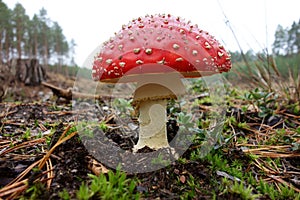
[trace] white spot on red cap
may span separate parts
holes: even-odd
[[[124,62],[119,62],[119,66],[124,67],[126,63]]]
[[[152,49],[151,48],[147,48],[146,50],[145,48],[145,53],[148,55],[152,54]]]
[[[206,49],[211,49],[211,45],[206,41],[204,44]]]
[[[119,39],[123,39],[123,34],[119,34],[118,37]]]
[[[118,47],[119,50],[121,51],[123,49],[123,45],[121,43]]]
[[[142,60],[138,60],[137,59],[136,64],[140,65],[144,63]]]
[[[173,47],[175,50],[179,49],[180,46],[179,45],[175,43],[174,45],[173,43]]]
[[[134,54],[136,54],[140,53],[140,48],[134,48],[133,50]]]
[[[107,59],[106,62],[107,64],[111,64],[112,63],[112,59]]]
[[[218,55],[220,58],[225,54],[219,51],[218,50]]]
[[[101,57],[98,57],[95,59],[99,61],[102,62],[103,58]]]
[[[165,57],[161,60],[156,62],[159,64],[160,64],[164,65],[165,63]]]
[[[178,59],[177,57],[175,61],[177,62],[180,62],[184,60],[183,58],[179,57]]]
[[[192,53],[195,57],[196,56],[198,55],[198,51],[197,50],[193,50]]]

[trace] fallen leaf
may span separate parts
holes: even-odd
[[[181,175],[180,177],[180,181],[181,183],[185,183],[186,181],[186,179],[184,175]]]

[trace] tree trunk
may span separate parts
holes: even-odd
[[[3,58],[2,54],[3,48],[2,49],[3,44],[2,41],[2,37],[3,33],[1,31],[0,34],[0,65],[4,64],[3,63]]]
[[[11,47],[10,46],[9,33],[6,33],[5,38],[5,59],[7,63],[10,59],[10,51]]]
[[[38,46],[38,39],[37,30],[35,30],[34,34],[34,38],[33,53],[33,58],[37,58]]]
[[[26,66],[27,71],[26,74],[25,85],[38,85],[43,81],[44,81],[45,76],[44,72],[45,73],[42,67],[39,63],[37,59],[31,59],[30,61],[30,65],[28,66]]]
[[[21,23],[19,19],[18,18],[17,24],[17,28],[16,33],[17,31],[16,35],[17,33],[17,48],[18,58],[21,59],[22,53],[21,44],[22,40],[21,29]]]
[[[43,62],[44,68],[48,70],[48,46],[47,31],[45,25],[43,31],[43,37],[44,35],[43,39],[44,45],[43,43],[43,48],[44,52],[42,53],[44,53],[43,58]]]

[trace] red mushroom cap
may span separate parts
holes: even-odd
[[[121,31],[117,33],[108,41],[104,43],[101,50],[96,56],[93,64],[92,75],[93,79],[105,82],[117,82],[122,76],[133,76],[148,73],[166,73],[175,70],[180,73],[185,77],[197,77],[230,71],[231,65],[230,56],[219,42],[212,36],[206,32],[180,18],[169,15],[152,15],[132,20],[128,25],[123,25]],[[159,67],[160,65],[169,66],[163,68]]]

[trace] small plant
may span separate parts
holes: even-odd
[[[256,199],[261,196],[258,194],[253,194],[253,189],[250,184],[248,187],[245,186],[243,182],[241,182],[235,181],[233,185],[229,188],[229,192],[235,194],[236,194],[242,198],[242,199],[249,200]]]
[[[64,191],[59,192],[58,195],[61,199],[66,200],[70,200],[71,198],[67,190],[65,189],[62,190]]]
[[[29,140],[31,136],[31,131],[28,127],[25,132],[22,136],[22,139],[27,140]]]
[[[81,186],[80,186],[79,190],[76,194],[76,197],[80,200],[87,200],[91,198],[94,195],[93,190],[91,193],[89,190],[88,184],[87,186],[86,184],[82,182]]]
[[[177,122],[179,123],[179,127],[183,127],[187,129],[192,128],[193,128],[194,122],[193,124],[192,115],[190,114],[186,114],[182,112],[181,112],[177,114],[177,119],[178,117]]]
[[[244,100],[249,101],[250,105],[258,112],[259,117],[265,117],[268,115],[273,115],[273,113],[275,109],[275,101],[278,97],[278,95],[273,92],[265,91],[262,89],[257,88],[253,90],[252,89],[249,93],[245,93],[244,96]]]
[[[162,165],[162,166],[166,166],[171,164],[171,161],[168,159],[164,158],[162,154],[159,154],[158,157],[152,159],[151,164]]]
[[[191,83],[190,88],[189,87],[190,92],[197,94],[203,93],[207,92],[208,89],[206,85],[204,80],[202,78],[199,78],[195,79],[189,79],[190,83]]]
[[[74,132],[76,132],[78,129],[78,127],[73,124],[75,123],[71,123],[70,126],[70,127],[66,133],[65,136],[67,136]]]
[[[92,122],[86,121],[80,121],[82,122],[78,122],[78,123],[75,127],[77,128],[75,129],[81,132],[79,133],[83,133],[85,136],[89,137],[93,137],[94,135],[94,131],[96,127],[99,127],[103,132],[107,131],[108,127],[106,123],[105,122],[101,122],[99,123],[95,121],[90,121]]]
[[[184,188],[183,194],[180,195],[180,199],[194,199],[197,195],[197,191],[200,191],[201,187],[199,183],[196,181],[195,177],[194,177],[190,174],[187,179],[186,183],[181,183],[186,185],[185,186]],[[180,183],[181,182],[179,176],[178,179],[178,183]]]
[[[128,179],[125,172],[121,172],[118,168],[115,173],[111,171],[108,172],[107,177],[106,174],[101,174],[98,176],[90,174],[88,175],[92,179],[89,185],[82,183],[82,184],[76,194],[77,199],[82,200],[93,198],[109,200],[117,200],[121,199],[125,200],[130,199],[139,199],[140,195],[139,193],[135,193],[136,181],[131,179]]]
[[[243,129],[249,129],[250,128],[248,124],[245,122],[239,122],[237,125],[238,128]]]
[[[212,153],[208,154],[206,158],[205,158],[209,163],[210,161],[211,167],[214,171],[219,170],[225,171],[226,166],[228,167],[227,165],[228,163],[226,159],[223,159],[222,155],[215,153],[215,155],[212,151]]]
[[[115,109],[118,113],[116,114],[123,116],[130,115],[133,110],[134,110],[131,104],[132,100],[133,99],[127,100],[123,98],[117,98],[113,101],[113,105]]]
[[[106,132],[108,129],[108,127],[106,123],[105,122],[101,122],[99,125],[100,129],[104,132]]]
[[[258,191],[267,196],[271,199],[274,200],[287,200],[292,199],[299,200],[300,198],[300,193],[296,193],[293,189],[284,184],[280,184],[276,187],[275,188],[274,184],[266,182],[265,181],[261,179],[259,182],[259,183],[256,188]]]
[[[31,199],[29,200],[34,200],[43,199],[48,195],[47,192],[46,188],[45,188],[44,184],[43,184],[39,182],[37,182],[30,186],[20,198],[20,200]]]

